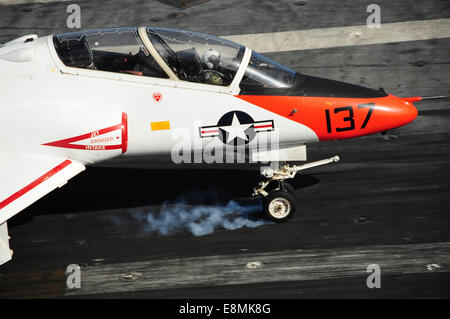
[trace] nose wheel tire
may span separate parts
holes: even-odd
[[[263,210],[266,217],[273,221],[278,222],[283,222],[287,220],[292,217],[295,212],[296,208],[296,202],[294,196],[290,192],[281,190],[276,190],[269,193],[270,194],[263,199]]]
[[[294,197],[295,197],[295,190],[292,185],[285,181],[283,181],[283,185],[284,189],[288,192]]]

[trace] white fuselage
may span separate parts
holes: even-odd
[[[280,145],[297,145],[318,141],[317,135],[309,128],[235,97],[239,92],[238,82],[224,88],[211,85],[109,72],[66,67],[59,59],[50,36],[27,42],[10,43],[0,49],[0,151],[11,156],[18,154],[61,156],[79,160],[86,164],[93,164],[120,157],[143,157],[169,155],[181,139],[189,139],[193,150],[200,150],[207,145],[223,144],[217,137],[200,138],[199,127],[216,125],[222,115],[237,110],[250,114],[255,121],[273,120],[275,130],[267,134],[276,134]],[[94,147],[80,149],[43,145],[60,140],[90,134],[89,138],[72,143],[80,145],[93,145]],[[99,136],[97,131],[116,125],[123,124],[123,113],[127,116],[126,137],[118,130]],[[126,147],[107,150],[95,145],[115,145],[126,143]],[[252,147],[258,142],[256,138],[248,145]]]

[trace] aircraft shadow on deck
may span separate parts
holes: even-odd
[[[214,205],[225,204],[231,200],[237,200],[243,204],[250,203],[255,200],[251,197],[251,192],[261,179],[259,171],[237,170],[192,170],[188,169],[172,170],[163,170],[107,168],[95,167],[76,177],[63,187],[53,192],[10,220],[10,224],[12,227],[30,222],[35,215],[61,214],[88,211],[94,211],[160,205],[166,202],[183,202],[193,205]],[[320,182],[320,178],[310,175],[303,175],[289,181],[296,190],[314,185]]]

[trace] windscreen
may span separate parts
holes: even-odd
[[[240,84],[240,88],[244,90],[266,89],[285,88],[289,88],[293,86],[295,81],[296,72],[269,59],[256,52],[253,52],[248,66],[244,76]]]
[[[231,84],[238,70],[245,51],[245,47],[224,39],[209,35],[199,33],[160,28],[148,28],[147,33],[153,45],[163,59],[180,80],[223,86],[227,86]]]

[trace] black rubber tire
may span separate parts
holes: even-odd
[[[290,193],[291,195],[295,197],[295,190],[292,185],[287,182],[283,182],[283,185],[286,191]]]
[[[268,193],[278,190],[283,190],[279,187],[281,187],[281,182],[284,186],[284,190],[288,192],[293,196],[295,197],[295,190],[292,186],[292,185],[285,181],[280,182],[278,181],[272,181],[265,189]]]
[[[272,221],[277,222],[277,223],[286,221],[292,217],[296,210],[296,201],[294,196],[287,191],[280,190],[276,190],[269,193],[270,194],[263,199],[263,211],[266,217]],[[280,216],[273,215],[270,211],[270,204],[276,200],[284,201],[288,203],[289,207],[284,206],[288,211]]]

